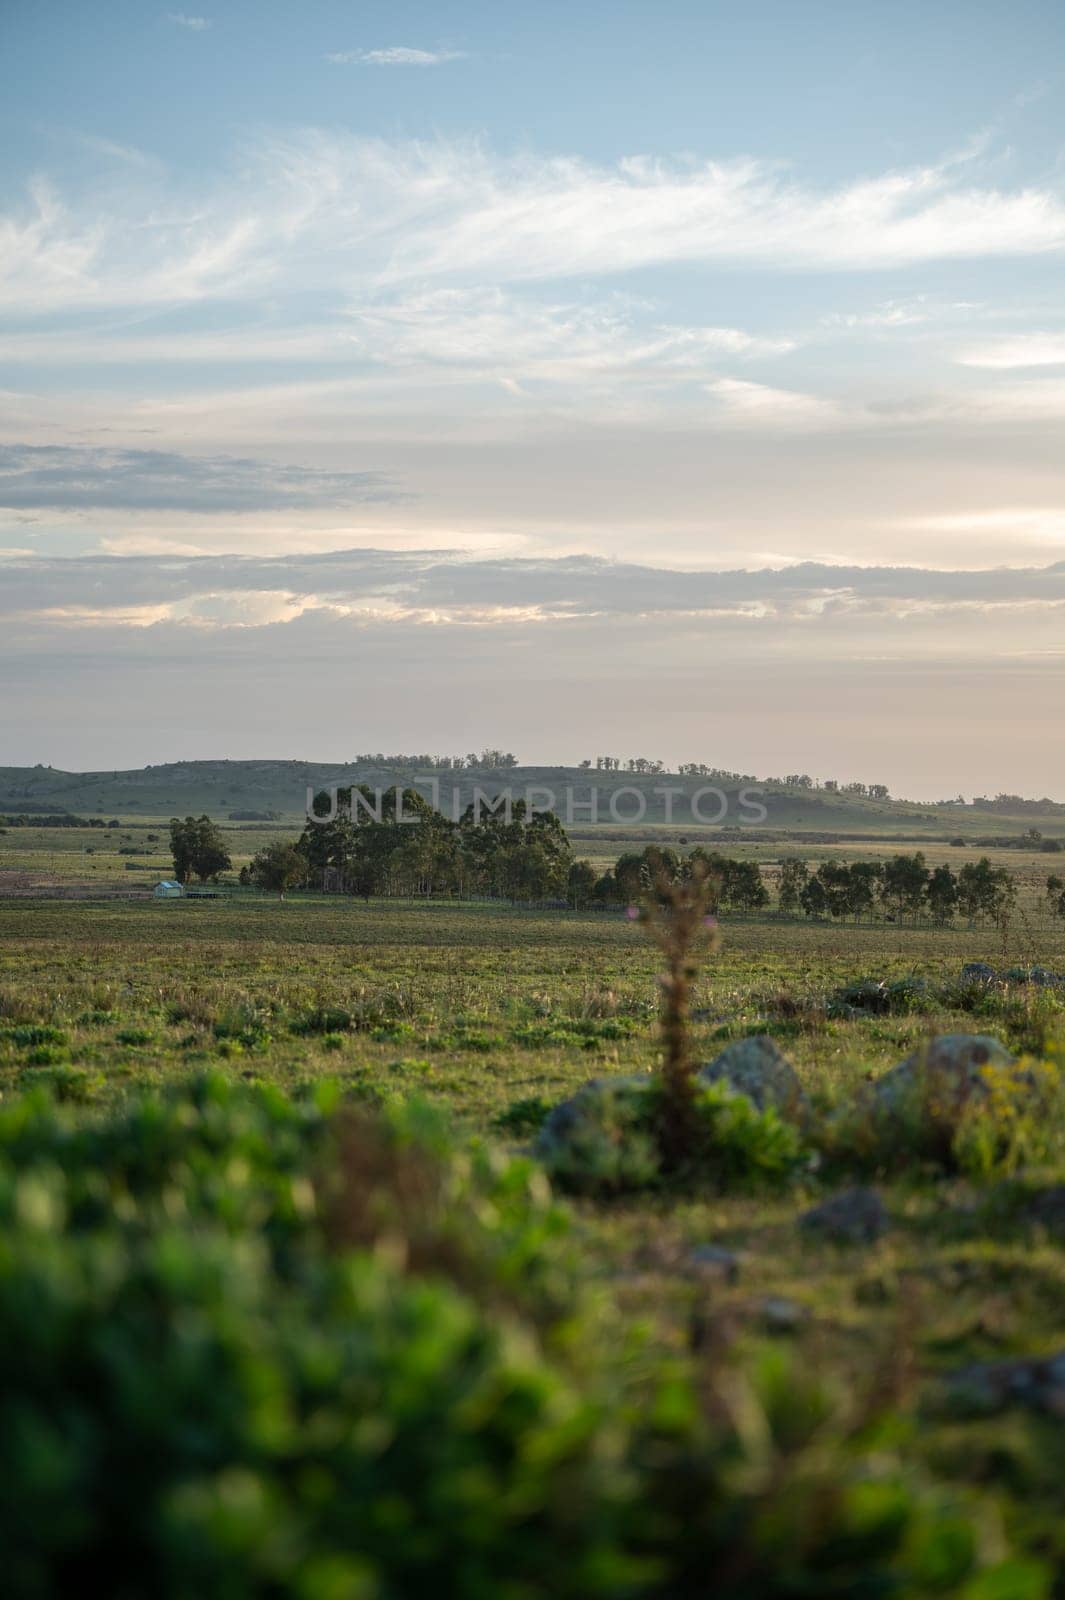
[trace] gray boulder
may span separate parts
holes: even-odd
[[[1021,1406],[1060,1421],[1065,1420],[1065,1350],[1044,1358],[1018,1358],[998,1362],[976,1363],[952,1372],[945,1381],[945,1398],[950,1409],[963,1415],[993,1415],[1014,1406]]]
[[[1052,1234],[1065,1239],[1065,1184],[1054,1184],[1036,1193],[1030,1199],[1024,1213],[1027,1220],[1045,1229]]]
[[[690,1261],[692,1268],[701,1276],[733,1284],[737,1283],[740,1273],[740,1257],[734,1252],[718,1245],[703,1245],[691,1250]]]
[[[989,1035],[951,1034],[936,1037],[884,1074],[874,1085],[874,1098],[877,1109],[889,1111],[901,1107],[918,1093],[924,1084],[934,1084],[942,1107],[960,1110],[971,1095],[986,1093],[987,1086],[982,1076],[984,1067],[1007,1068],[1015,1066],[1016,1059],[1000,1041]]]
[[[756,1308],[763,1327],[769,1334],[795,1334],[808,1319],[808,1313],[805,1307],[790,1299],[780,1296],[768,1296],[760,1301]]]
[[[963,983],[973,985],[981,984],[989,985],[995,981],[996,977],[995,969],[987,963],[978,961],[966,963],[963,967],[961,973],[961,979]]]
[[[877,1192],[868,1187],[856,1187],[837,1194],[803,1214],[799,1225],[807,1231],[841,1244],[875,1242],[889,1227],[888,1215]]]
[[[762,1035],[733,1041],[710,1063],[703,1066],[698,1073],[698,1080],[705,1084],[725,1083],[733,1090],[744,1095],[761,1111],[771,1107],[783,1113],[794,1112],[805,1106],[806,1097],[794,1069],[771,1037]]]
[[[652,1084],[651,1077],[617,1077],[589,1081],[573,1096],[556,1106],[544,1121],[532,1150],[562,1187],[582,1193],[615,1192],[642,1187],[653,1181],[658,1171],[658,1150],[646,1117],[647,1096]]]

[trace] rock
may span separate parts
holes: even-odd
[[[896,1013],[908,1011],[916,1008],[923,1002],[927,1001],[933,993],[932,986],[927,978],[910,975],[894,981],[888,987],[889,1010]]]
[[[976,1363],[949,1374],[945,1381],[945,1396],[950,1409],[963,1414],[994,1414],[1014,1405],[1021,1405],[1055,1419],[1065,1420],[1065,1350],[1044,1358],[1021,1358],[998,1362]]]
[[[830,1003],[833,1008],[845,1014],[864,1013],[878,1015],[886,1013],[890,1010],[891,1002],[888,986],[884,981],[866,977],[851,983],[838,990]]]
[[[861,979],[839,988],[828,1001],[828,1014],[835,1018],[854,1019],[867,1015],[878,1015],[904,1013],[917,1009],[932,995],[932,988],[927,979],[912,974],[889,983],[884,980],[869,978]]]
[[[653,1081],[649,1076],[619,1077],[591,1081],[551,1111],[542,1126],[533,1147],[533,1154],[544,1163],[553,1178],[575,1193],[616,1192],[645,1186],[658,1176],[659,1162],[656,1142],[646,1123],[646,1097]]]
[[[918,1091],[922,1083],[935,1083],[937,1098],[944,1107],[959,1111],[973,1093],[987,1093],[981,1070],[987,1067],[1008,1068],[1015,1066],[1015,1058],[999,1040],[989,1035],[951,1034],[938,1036],[883,1075],[874,1085],[874,1099],[877,1110],[888,1111],[899,1108]]]
[[[1050,1233],[1065,1238],[1065,1184],[1056,1184],[1048,1187],[1033,1195],[1028,1202],[1023,1213],[1025,1220],[1045,1229]]]
[[[963,983],[973,985],[981,984],[989,985],[996,980],[995,969],[987,963],[978,961],[968,963],[963,966],[961,973],[961,979]]]
[[[690,1260],[693,1267],[702,1275],[722,1280],[728,1284],[736,1284],[740,1274],[740,1259],[737,1254],[723,1247],[714,1245],[703,1245],[692,1250]]]
[[[868,1187],[856,1187],[837,1194],[803,1214],[800,1219],[800,1227],[842,1244],[867,1242],[871,1243],[880,1238],[889,1226],[888,1215],[877,1192]]]
[[[591,1079],[580,1087],[571,1097],[555,1106],[550,1112],[541,1127],[539,1139],[549,1142],[568,1137],[572,1130],[586,1121],[598,1108],[602,1101],[621,1097],[631,1091],[636,1094],[650,1085],[650,1078],[627,1076],[602,1079]]]
[[[768,1332],[776,1334],[788,1334],[796,1332],[807,1317],[805,1309],[793,1301],[781,1296],[768,1296],[760,1302],[757,1309],[763,1324]]]
[[[698,1078],[704,1084],[725,1083],[735,1091],[744,1095],[761,1111],[771,1107],[783,1112],[793,1112],[806,1104],[806,1097],[792,1066],[773,1040],[765,1035],[736,1040],[728,1045],[715,1060],[699,1069]]]
[[[1062,977],[1043,966],[1037,965],[1030,969],[1029,976],[1029,982],[1038,987],[1061,987],[1065,981]]]

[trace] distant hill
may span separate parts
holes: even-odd
[[[1017,835],[1033,827],[1059,837],[1065,835],[1065,804],[1004,799],[978,806],[934,805],[890,799],[873,799],[765,781],[599,771],[570,767],[520,766],[508,769],[476,768],[437,771],[440,804],[448,813],[467,804],[477,787],[490,795],[506,785],[517,795],[529,787],[552,790],[565,821],[567,790],[575,801],[573,827],[582,832],[592,822],[586,803],[591,784],[598,792],[600,827],[624,828],[661,826],[672,820],[674,827],[723,832],[743,818],[746,832],[753,813],[738,808],[741,788],[758,789],[767,814],[762,828],[812,834],[965,836],[971,838]],[[288,823],[302,818],[308,786],[314,791],[361,782],[384,788],[431,776],[421,768],[394,762],[347,765],[293,760],[179,761],[135,770],[74,773],[47,767],[0,768],[0,813],[69,812],[90,816],[132,818],[206,813],[223,820],[233,813],[279,814]],[[717,822],[718,803],[712,795],[701,798],[701,817],[692,814],[690,797],[704,786],[716,786],[728,795],[728,816]],[[670,820],[667,799],[653,791],[670,786],[682,792],[673,797]],[[428,784],[421,790],[432,799]]]

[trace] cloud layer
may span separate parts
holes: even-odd
[[[303,291],[344,271],[352,287],[469,280],[501,284],[619,273],[669,264],[751,265],[764,270],[865,271],[940,261],[1059,254],[1065,247],[1065,202],[1051,186],[1006,188],[975,180],[957,162],[891,171],[830,187],[805,184],[765,160],[673,161],[637,156],[607,166],[572,157],[499,155],[476,141],[393,142],[308,131],[261,139],[245,149],[237,172],[213,178],[199,193],[126,190],[68,199],[52,184],[35,179],[22,202],[0,222],[0,303],[11,309],[114,304],[176,304],[296,281]]]
[[[372,472],[333,472],[227,456],[202,457],[157,450],[0,444],[0,509],[179,511],[202,513],[257,511],[344,506],[397,500],[400,494],[379,474]]]
[[[328,53],[325,59],[334,64],[357,64],[383,66],[412,66],[421,67],[438,65],[465,57],[465,52],[447,49],[428,50],[403,46],[394,46],[384,48],[353,50]]]
[[[140,608],[153,619],[196,617],[215,626],[245,625],[250,618],[239,608],[243,597],[278,596],[285,602],[270,622],[316,610],[368,620],[493,625],[510,618],[527,623],[675,617],[738,618],[753,622],[816,621],[822,625],[873,613],[899,621],[955,611],[984,613],[1018,607],[1065,608],[1065,562],[1039,568],[938,571],[909,567],[851,567],[805,562],[777,569],[717,571],[680,570],[580,556],[554,559],[484,559],[452,551],[351,550],[273,557],[88,556],[62,559],[11,559],[0,566],[0,611],[23,618],[113,614],[118,622]]]

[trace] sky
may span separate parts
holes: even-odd
[[[743,0],[617,0],[611,4],[206,0],[183,11],[138,0],[2,0],[0,26],[0,686],[0,762],[96,770],[177,759],[272,756],[344,761],[360,751],[511,749],[527,762],[573,762],[602,753],[869,781],[921,799],[1004,790],[1065,799],[1065,13],[1059,0]]]

